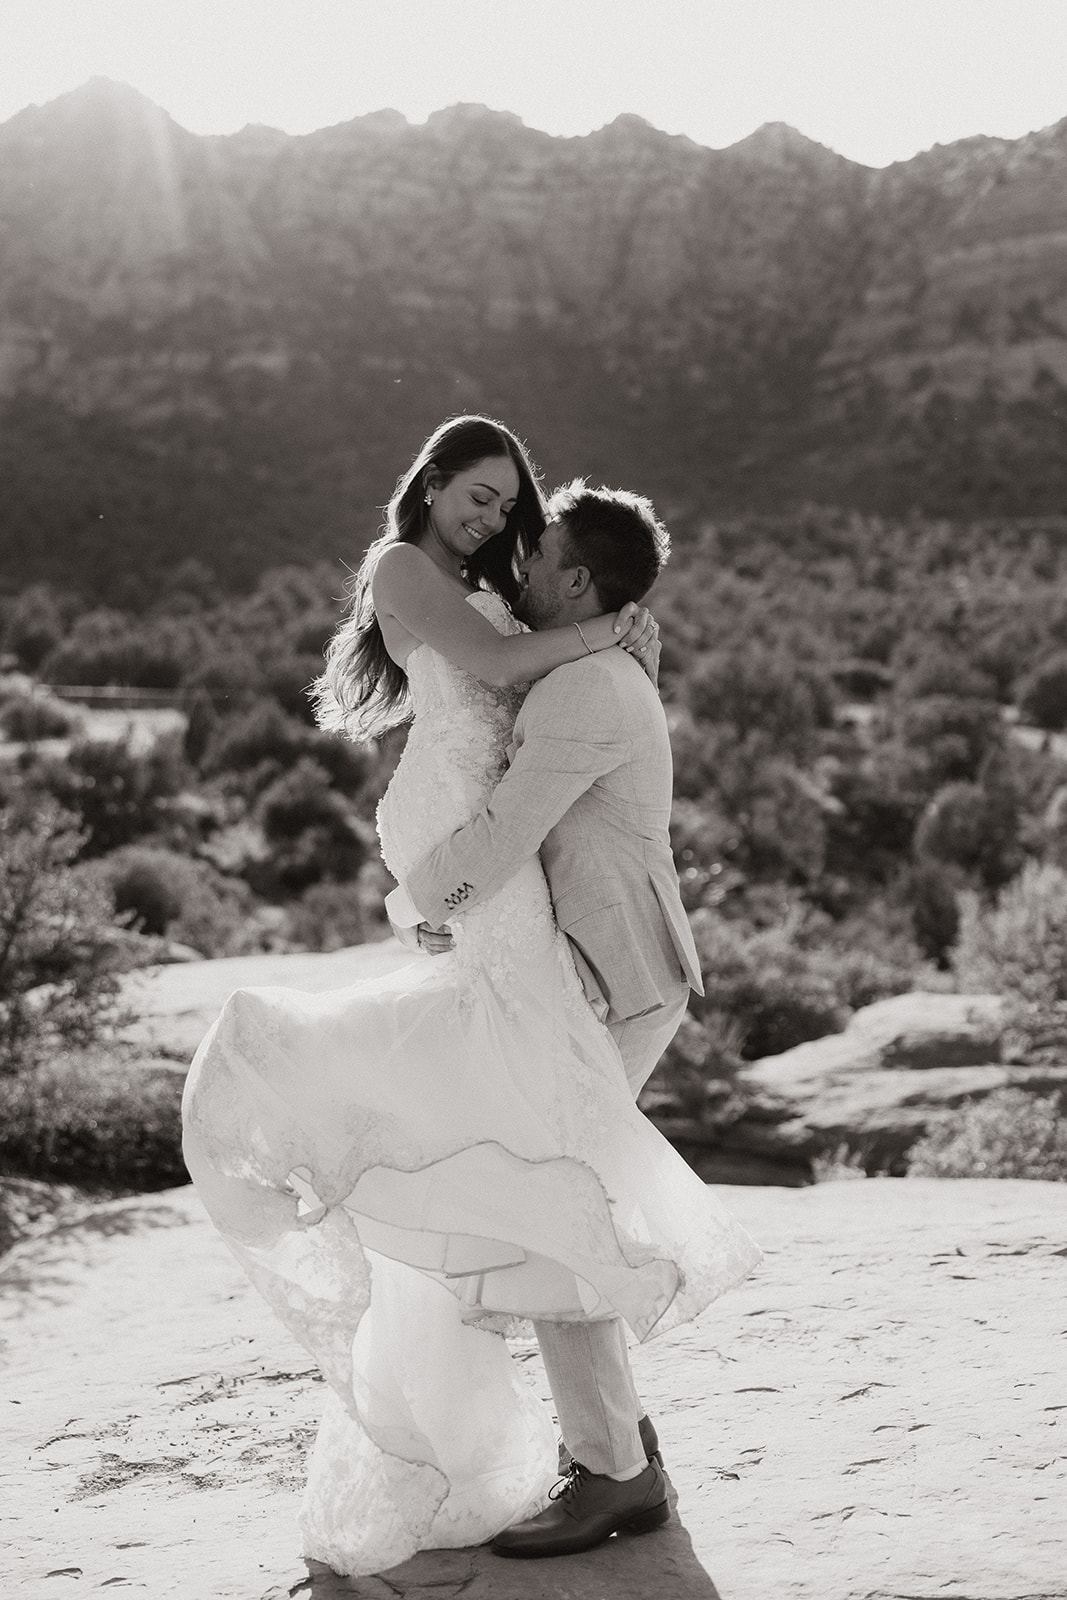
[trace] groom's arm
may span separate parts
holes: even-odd
[[[426,856],[405,879],[402,890],[423,921],[436,927],[496,892],[525,860],[537,853],[542,841],[579,796],[626,758],[630,741],[623,736],[624,709],[614,678],[591,660],[557,670],[533,687],[521,712],[522,740],[511,766],[479,813]]]

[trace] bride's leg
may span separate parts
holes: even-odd
[[[584,1323],[539,1321],[534,1323],[565,1444],[573,1457],[594,1474],[628,1474],[645,1465],[645,1453],[638,1426],[641,1410],[632,1379],[622,1319],[604,1321]]]

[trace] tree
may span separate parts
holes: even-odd
[[[11,1074],[39,1063],[60,1043],[85,1046],[105,1031],[113,1017],[118,975],[126,965],[111,917],[111,904],[103,888],[69,869],[83,841],[73,818],[52,803],[32,807],[12,804],[0,813],[0,1073]]]

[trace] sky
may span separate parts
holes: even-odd
[[[585,134],[630,111],[660,128],[718,149],[745,137],[767,121],[783,121],[856,161],[878,167],[938,144],[981,133],[1013,139],[1067,116],[1067,0],[0,0],[0,121],[101,75],[131,84],[196,133],[226,133],[257,122],[300,134],[389,106],[418,123],[441,107],[468,100],[515,113],[529,126],[564,135]]]

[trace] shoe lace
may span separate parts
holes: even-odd
[[[572,1497],[580,1488],[583,1475],[587,1471],[579,1462],[572,1460],[564,1477],[559,1480],[549,1492],[549,1499],[554,1500],[565,1500]]]

